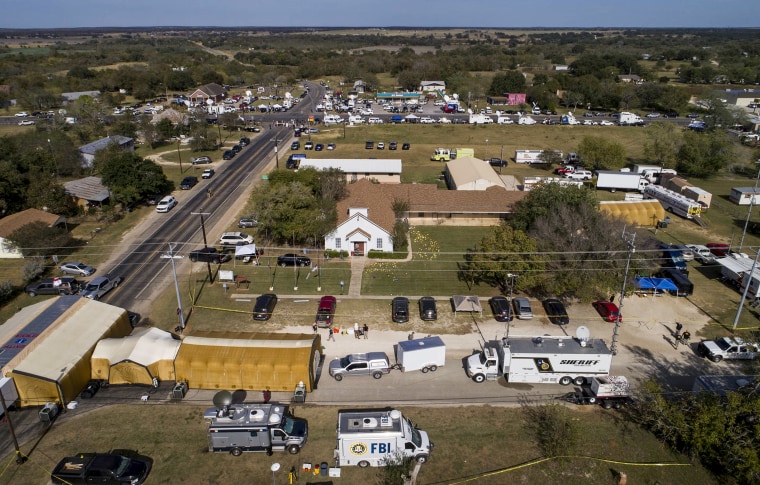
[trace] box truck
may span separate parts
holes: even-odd
[[[644,122],[642,118],[638,115],[634,113],[626,112],[621,112],[619,119],[619,126],[643,126]]]
[[[403,372],[416,370],[420,370],[424,373],[431,371],[435,371],[441,366],[445,365],[445,356],[446,348],[444,343],[439,336],[428,337],[403,341],[399,342],[396,348],[396,361]]]
[[[208,430],[208,448],[210,452],[228,452],[235,456],[239,456],[244,452],[266,452],[269,456],[274,451],[287,451],[292,454],[297,454],[306,443],[308,434],[307,421],[289,415],[287,406],[279,403],[244,403],[206,410],[204,417],[211,420]]]
[[[650,183],[638,173],[631,172],[605,171],[596,171],[597,175],[596,189],[606,189],[613,193],[618,190],[627,191],[643,191]]]
[[[410,458],[422,463],[427,461],[434,446],[425,431],[420,430],[398,410],[384,409],[366,409],[362,410],[342,410],[338,412],[337,446],[334,453],[338,466],[358,465],[359,467],[380,466],[390,463],[396,463],[399,459]]]
[[[588,339],[588,328],[579,327],[576,338],[547,336],[537,337],[511,337],[485,343],[481,352],[468,357],[465,364],[468,376],[478,383],[488,380],[495,380],[502,375],[507,382],[538,383],[551,383],[583,385],[593,377],[603,377],[608,376],[613,354],[602,339]]]

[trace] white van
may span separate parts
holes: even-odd
[[[325,125],[332,124],[338,124],[343,122],[343,119],[337,115],[331,115],[329,114],[324,116],[324,123]]]
[[[371,124],[383,124],[383,120],[381,118],[375,117],[371,117],[368,119],[368,123]]]

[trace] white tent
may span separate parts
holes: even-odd
[[[174,380],[174,361],[182,341],[175,339],[171,333],[155,328],[138,328],[129,336],[121,338],[109,338],[101,340],[96,346],[91,358],[92,374],[93,379],[107,380],[112,384],[152,384],[153,377],[163,381],[169,381]]]
[[[413,114],[408,114],[410,115],[405,116],[405,120],[409,121],[410,122],[415,122],[420,119],[419,118],[419,117]]]
[[[242,258],[246,264],[247,263],[254,259],[258,260],[258,255],[257,250],[255,244],[247,244],[249,245],[235,246],[235,252],[234,259]]]
[[[474,313],[476,312],[482,314],[482,307],[480,303],[479,297],[471,295],[470,296],[454,295],[452,299],[455,314],[461,312],[470,312]]]

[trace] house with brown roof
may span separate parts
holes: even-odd
[[[188,97],[189,101],[197,105],[203,106],[207,104],[207,100],[212,100],[214,104],[222,102],[226,96],[226,91],[224,87],[215,83],[210,83],[199,88],[189,94]]]
[[[28,224],[36,222],[43,222],[49,227],[54,227],[60,224],[65,224],[66,220],[65,217],[50,213],[42,210],[31,208],[2,218],[0,221],[0,258],[22,258],[23,256],[21,252],[12,242],[7,239],[14,231]]]
[[[370,250],[389,252],[394,250],[392,241],[393,227],[397,219],[393,209],[394,200],[408,203],[409,210],[399,216],[411,225],[455,225],[488,226],[497,224],[513,212],[515,203],[528,194],[521,191],[508,191],[501,187],[493,187],[479,191],[459,191],[440,189],[435,184],[377,184],[365,178],[348,185],[348,196],[337,204],[338,219],[336,229],[326,235],[324,241],[326,249],[347,251],[354,255],[366,254]]]

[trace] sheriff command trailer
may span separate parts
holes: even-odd
[[[481,352],[470,356],[466,362],[467,374],[476,382],[482,382],[486,380],[495,380],[500,376],[504,376],[506,382],[575,384],[581,386],[593,377],[603,377],[608,376],[613,355],[603,340],[597,339],[588,339],[588,329],[579,326],[578,338],[546,336],[542,337],[511,337],[500,340],[487,342]]]
[[[433,448],[427,433],[416,428],[410,420],[402,416],[401,411],[386,409],[369,409],[365,410],[342,410],[338,412],[337,447],[334,453],[338,466],[358,465],[359,467],[380,466],[410,457],[420,463],[427,461]]]
[[[665,210],[689,219],[693,218],[701,213],[701,204],[678,193],[657,185],[650,185],[644,188],[644,194],[645,198],[658,200]]]
[[[211,420],[208,431],[209,452],[228,452],[235,456],[239,456],[244,452],[266,452],[269,456],[274,451],[287,451],[292,454],[297,454],[306,443],[308,432],[307,421],[287,415],[288,407],[278,403],[265,404],[254,403],[250,404],[239,404],[222,408],[212,408],[206,411],[205,417]]]
[[[540,157],[544,150],[516,150],[515,155],[515,163],[534,164],[540,164],[545,163]],[[560,151],[555,151],[559,159],[563,158],[563,153]]]
[[[651,183],[638,173],[631,172],[605,171],[599,170],[597,173],[596,189],[606,189],[612,192],[619,190],[628,191],[642,191]]]

